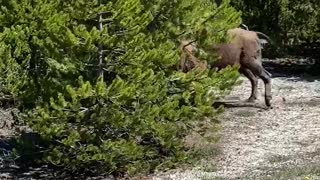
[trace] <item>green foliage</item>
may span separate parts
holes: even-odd
[[[320,43],[320,14],[319,10],[320,6],[320,3],[315,1],[309,0],[297,1],[293,1],[283,0],[281,4],[281,10],[280,14],[279,23],[286,38],[285,39],[289,42],[281,42],[289,45],[294,45],[304,43]]]
[[[200,47],[204,48],[208,45],[226,40],[225,35],[226,30],[239,24],[239,13],[229,6],[229,1],[224,1],[222,6],[218,7],[209,0],[190,1],[176,0],[121,0],[107,1],[85,0],[69,1],[11,0],[1,1],[0,22],[0,62],[1,83],[6,92],[22,99],[28,115],[26,121],[33,130],[41,135],[42,139],[47,142],[43,156],[45,162],[74,171],[88,170],[98,172],[123,172],[127,173],[148,172],[160,167],[172,167],[178,162],[184,161],[188,158],[182,140],[193,128],[197,121],[201,121],[206,117],[213,117],[222,110],[211,108],[215,99],[226,94],[236,82],[238,75],[234,67],[218,72],[208,71],[183,73],[175,69],[179,56],[179,40],[186,38],[197,39]],[[201,50],[200,58],[214,60],[207,51]],[[103,53],[103,65],[98,60],[98,53]],[[100,29],[98,19],[101,14],[103,29]],[[102,66],[104,75],[98,77]]]
[[[85,33],[90,34],[93,41],[98,41],[97,30],[93,29],[89,32],[80,32],[84,27],[80,25],[74,27],[71,15],[63,12],[68,10],[61,2],[57,1],[53,2],[41,1],[28,1],[30,0],[16,1],[1,1],[0,24],[0,28],[2,32],[0,36],[1,42],[1,49],[5,52],[2,56],[2,66],[1,76],[4,80],[4,86],[8,92],[25,100],[33,103],[40,98],[46,100],[55,95],[57,90],[60,91],[68,84],[72,83],[74,76],[78,75],[83,69],[83,64],[88,56],[79,56],[79,52],[89,54],[97,51],[91,47],[81,46],[81,52],[79,50],[81,42],[76,36],[86,37]],[[61,82],[62,76],[64,80]]]
[[[242,12],[243,23],[249,26],[250,29],[258,30],[268,34],[274,39],[278,41],[282,45],[299,45],[303,43],[319,43],[320,35],[320,15],[319,11],[320,5],[319,1],[309,0],[267,0],[263,1],[257,0],[232,0],[233,6]]]

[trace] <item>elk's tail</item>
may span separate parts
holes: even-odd
[[[263,70],[271,79],[272,75],[272,74],[265,69],[264,67]]]
[[[256,31],[257,34],[262,36],[266,38],[267,40],[273,44],[275,43],[272,41],[270,37],[265,34],[261,32]]]
[[[240,25],[246,29],[244,30],[248,30],[249,32],[249,29],[247,25],[243,24]]]

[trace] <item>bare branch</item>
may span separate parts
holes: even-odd
[[[98,70],[99,76],[102,76],[103,78],[104,72],[102,68],[103,68],[103,52],[101,42],[98,46],[98,54],[99,68],[99,72]],[[102,32],[103,30],[103,24],[102,13],[100,13],[99,16],[99,31]],[[98,2],[101,4],[101,1]]]
[[[183,49],[187,46],[188,46],[193,43],[197,41],[197,39],[196,39],[192,41],[191,41],[185,45],[184,44]]]

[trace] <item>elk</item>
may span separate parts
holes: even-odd
[[[239,72],[245,76],[250,80],[251,86],[251,94],[247,101],[254,102],[257,98],[258,78],[261,78],[263,80],[265,87],[265,103],[267,107],[271,107],[271,101],[272,97],[271,92],[271,74],[267,71],[266,71],[262,65],[262,56],[261,49],[262,49],[259,37],[257,32],[253,31],[246,30],[239,28],[235,28],[227,31],[227,35],[231,38],[229,43],[214,45],[208,48],[216,51],[220,58],[215,62],[209,65],[211,69],[216,68],[220,70],[229,66],[239,65]],[[180,63],[179,67],[183,72],[187,72],[196,67],[207,68],[206,64],[200,62],[194,55],[197,50],[196,44],[188,40],[182,40],[181,43],[180,48],[182,51],[180,58]]]
[[[195,52],[196,54],[197,48],[195,42],[191,42],[187,40],[182,40],[180,46],[181,55],[180,57],[180,61],[178,65],[178,69],[180,69],[184,72],[187,72],[194,68],[206,69],[207,68],[207,64],[205,64],[199,61],[194,55]]]

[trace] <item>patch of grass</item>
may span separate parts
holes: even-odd
[[[199,129],[195,131],[186,138],[185,141],[186,146],[190,148],[191,150],[190,154],[192,158],[191,159],[191,165],[195,167],[200,167],[201,170],[205,172],[213,172],[217,170],[216,167],[215,163],[214,158],[222,152],[217,144],[220,138],[219,132],[221,129],[220,125],[209,123],[211,122],[202,122],[205,124],[200,125]]]
[[[263,177],[258,179],[267,180],[316,180],[320,179],[320,164],[315,164],[313,165],[308,165],[300,167],[286,168],[282,168],[274,172],[269,173]]]
[[[234,114],[235,117],[239,116],[240,117],[250,117],[255,116],[256,112],[255,111],[251,111],[247,109],[242,109],[240,110],[239,110],[236,112]]]
[[[218,135],[207,135],[203,136],[199,135],[193,135],[193,137],[189,137],[188,141],[189,145],[189,146],[193,146],[191,155],[193,156],[195,161],[201,162],[204,158],[207,162],[208,161],[215,157],[222,152],[217,144],[218,139],[219,139]]]
[[[284,162],[290,160],[290,157],[289,156],[281,155],[274,155],[269,158],[268,159],[269,162],[271,163],[275,163]]]
[[[202,170],[200,171],[209,172],[213,172],[217,171],[216,162],[214,159],[215,157],[221,153],[221,149],[216,145],[209,142],[206,142],[204,139],[202,144],[201,142],[201,147],[199,143],[197,147],[196,146],[192,154],[194,161],[194,166],[198,167]]]
[[[205,175],[201,176],[201,180],[224,180],[222,178],[216,177],[212,177],[212,176],[208,174],[203,174]]]
[[[206,172],[214,172],[218,170],[216,165],[215,162],[216,161],[211,160],[207,160],[203,159],[199,164],[200,168],[201,171]]]

